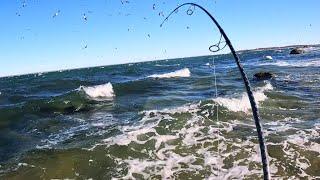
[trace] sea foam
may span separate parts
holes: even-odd
[[[83,91],[89,96],[93,98],[108,98],[113,97],[115,96],[112,84],[110,82],[105,84],[93,86],[91,87],[80,86],[80,88],[79,89]]]
[[[310,61],[280,61],[264,63],[259,64],[259,66],[268,65],[278,66],[283,67],[319,67],[320,65],[320,59],[314,59]]]
[[[102,143],[97,145],[106,145],[107,149],[121,146],[125,146],[133,154],[138,152],[144,155],[139,157],[132,155],[125,159],[121,156],[115,155],[111,157],[120,164],[116,167],[119,172],[123,171],[124,173],[115,174],[113,179],[134,179],[137,174],[146,179],[151,179],[154,177],[158,177],[162,179],[174,179],[184,172],[197,174],[204,170],[208,170],[208,174],[202,174],[201,179],[229,179],[240,178],[261,177],[259,146],[256,142],[256,135],[234,137],[234,133],[240,130],[238,128],[247,128],[253,133],[255,126],[253,122],[237,120],[231,120],[227,122],[216,122],[206,116],[199,115],[206,111],[207,107],[214,108],[213,104],[203,104],[200,102],[195,104],[188,104],[173,108],[158,110],[151,110],[140,112],[142,119],[138,124],[118,127],[121,134],[104,139]],[[286,160],[293,163],[295,168],[299,168],[299,177],[313,177],[307,173],[306,169],[313,166],[311,161],[295,148],[307,151],[319,152],[319,143],[313,141],[319,134],[320,124],[316,123],[314,126],[307,130],[298,130],[294,124],[300,124],[301,120],[289,118],[279,120],[275,120],[265,123],[266,128],[265,133],[266,137],[273,135],[279,136],[279,131],[280,133],[295,131],[283,137],[284,139],[279,142],[267,141],[267,145],[272,146],[285,154]],[[284,170],[288,167],[280,162],[283,157],[270,157],[270,170],[271,174],[277,174],[279,170]],[[269,83],[262,87],[257,88],[255,92],[263,92],[273,88]],[[231,167],[224,163],[230,161],[229,157],[233,157]],[[251,163],[256,165],[249,170]],[[157,129],[162,129],[160,134]],[[185,116],[186,112],[189,116]]]
[[[249,100],[246,92],[242,93],[241,97],[236,98],[232,98],[220,97],[214,99],[214,101],[220,105],[225,107],[230,110],[235,112],[239,112],[241,111],[247,113],[248,113],[251,108],[250,102]],[[274,89],[270,83],[268,83],[264,86],[259,88],[256,89],[258,90],[253,91],[253,94],[255,98],[257,105],[259,105],[259,103],[267,99],[267,97],[264,93],[265,91]]]
[[[173,72],[162,74],[154,74],[147,77],[154,78],[168,78],[183,77],[190,77],[190,73],[191,74],[189,69],[187,68],[183,68],[185,69],[181,69]]]

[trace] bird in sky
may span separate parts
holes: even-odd
[[[83,18],[86,22],[87,21],[87,17],[85,13],[83,13]]]
[[[60,10],[58,10],[58,11],[54,13],[52,17],[54,18],[58,16],[60,14]]]

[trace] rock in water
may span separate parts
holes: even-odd
[[[305,52],[304,49],[300,48],[293,48],[295,49],[291,50],[290,54],[301,54]]]
[[[255,74],[254,73],[254,77],[258,80],[265,80],[270,79],[274,77],[274,74],[269,72],[259,72]]]

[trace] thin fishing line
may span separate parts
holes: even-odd
[[[217,150],[218,152],[218,160],[221,156],[220,149],[220,139],[219,141],[220,135],[220,128],[219,113],[218,114],[219,110],[219,106],[217,102],[215,106],[216,108],[216,119],[218,131],[217,134],[219,135],[217,136],[218,142]],[[216,99],[218,96],[217,79],[216,72],[216,67],[215,63],[214,56],[212,56],[212,63],[214,78],[215,97]],[[220,174],[221,168],[220,164],[218,162],[218,169],[217,178],[219,178]]]

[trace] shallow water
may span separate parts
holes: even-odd
[[[106,179],[116,178],[133,179],[174,179],[230,179],[234,178],[256,179],[262,176],[257,138],[249,104],[242,81],[231,55],[223,55],[196,57],[99,67],[0,78],[0,179],[49,179],[53,178]],[[269,156],[272,178],[320,178],[320,54],[320,46],[313,46],[303,55],[289,55],[290,48],[277,48],[265,50],[255,50],[243,51],[239,53],[253,88],[262,118]],[[264,81],[253,80],[253,74],[260,71],[269,71],[276,74],[275,79]],[[217,98],[214,91],[213,57],[217,78]],[[264,56],[272,56],[273,60],[266,60]]]

